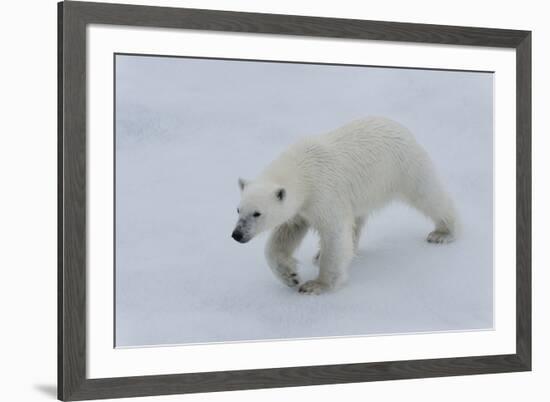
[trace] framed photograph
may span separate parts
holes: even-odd
[[[531,370],[531,33],[527,31],[81,2],[60,2],[59,6],[59,144],[58,397],[63,401],[526,371]]]

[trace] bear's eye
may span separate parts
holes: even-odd
[[[253,213],[253,217],[257,218],[257,217],[261,216],[261,213],[257,211]]]
[[[237,208],[237,213],[240,213],[239,208]]]

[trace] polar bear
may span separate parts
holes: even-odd
[[[355,121],[322,135],[305,138],[292,145],[275,160],[253,181],[239,179],[241,199],[237,209],[238,220],[231,237],[244,244],[261,232],[272,229],[265,251],[267,263],[278,279],[290,287],[298,287],[300,294],[318,294],[341,286],[347,279],[349,265],[356,251],[361,232],[367,218],[372,212],[395,200],[400,200],[415,208],[433,221],[435,228],[427,237],[427,241],[433,243],[446,243],[454,240],[458,230],[458,220],[452,200],[444,189],[428,155],[406,128],[394,121],[381,117],[373,117]],[[313,261],[320,267],[317,279],[300,284],[294,252],[310,228],[319,233],[320,249]]]

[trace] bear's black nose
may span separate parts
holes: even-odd
[[[234,230],[232,234],[232,238],[239,242],[241,242],[243,238],[243,234],[239,231],[238,230]]]

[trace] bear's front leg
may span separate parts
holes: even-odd
[[[362,216],[355,218],[352,235],[353,237],[353,247],[354,255],[358,250],[358,246],[362,230],[366,220],[366,218]],[[320,266],[320,261],[321,251],[320,248],[313,258],[312,262],[316,266]]]
[[[341,224],[330,225],[324,230],[320,230],[321,244],[322,253],[320,255],[320,269],[318,277],[314,280],[309,281],[300,286],[299,292],[305,294],[318,294],[330,290],[343,284],[347,279],[348,268],[354,252],[352,223]]]
[[[297,286],[300,282],[297,271],[297,262],[292,255],[303,239],[308,229],[308,225],[306,221],[300,218],[295,219],[280,226],[275,229],[270,236],[265,249],[265,255],[269,266],[276,277],[286,285],[290,287]]]

